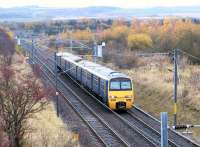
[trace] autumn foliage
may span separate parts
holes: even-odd
[[[194,23],[190,20],[184,19],[177,19],[173,18],[175,19],[153,20],[141,20],[133,19],[130,26],[126,24],[116,24],[111,26],[111,28],[107,29],[102,32],[100,36],[100,40],[103,40],[110,44],[111,44],[113,40],[114,42],[120,44],[124,44],[123,49],[129,50],[133,50],[144,51],[151,51],[151,52],[159,50],[160,51],[164,51],[173,50],[174,48],[178,48],[189,51],[192,53],[200,55],[198,51],[199,51],[199,47],[200,42],[199,37],[200,39],[200,25]]]
[[[134,50],[139,50],[144,51],[146,49],[151,49],[153,45],[153,42],[150,36],[146,34],[142,33],[138,34],[140,33],[136,34],[133,34],[129,35],[127,40],[128,44],[128,48],[133,51]]]
[[[46,39],[49,39],[49,47],[56,49],[56,40],[62,40],[63,42],[62,48],[70,47],[69,39],[81,41],[85,44],[91,48],[93,48],[94,44],[94,40],[99,44],[106,42],[106,47],[104,50],[105,58],[112,60],[112,57],[107,57],[110,52],[117,54],[125,54],[130,51],[133,52],[169,52],[177,48],[185,51],[196,56],[200,57],[200,26],[199,22],[191,18],[182,18],[170,17],[172,18],[156,19],[141,19],[133,18],[131,21],[122,19],[108,20],[87,19],[62,21],[43,22],[18,24],[18,28],[16,27],[15,29],[22,28],[22,30],[27,30],[36,34],[40,34],[43,31],[46,35]],[[74,49],[74,51],[83,50],[81,47]]]

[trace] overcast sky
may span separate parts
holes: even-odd
[[[46,7],[79,7],[98,6],[115,6],[125,8],[140,8],[149,7],[166,6],[164,7],[173,6],[200,6],[200,0],[0,0],[0,7],[10,7],[21,6],[34,5]]]

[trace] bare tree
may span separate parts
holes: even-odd
[[[34,114],[44,109],[48,102],[44,99],[51,93],[49,89],[50,88],[45,88],[39,83],[37,79],[32,76],[28,76],[18,82],[13,79],[14,75],[14,73],[10,67],[8,65],[7,67],[3,66],[2,67],[0,72],[2,73],[0,80],[0,115],[2,119],[1,124],[4,130],[8,135],[9,139],[11,143],[10,146],[15,147],[20,147],[22,143],[22,140],[24,135],[28,129],[26,125],[27,120]]]
[[[25,133],[29,130],[29,126],[27,126],[27,120],[33,116],[36,113],[44,109],[47,104],[46,98],[50,95],[52,90],[43,86],[40,81],[39,83],[36,75],[30,74],[26,76],[21,79],[16,79],[15,75],[17,71],[12,68],[12,57],[15,51],[15,45],[11,38],[4,30],[0,29],[0,126],[7,135],[10,142],[10,147],[18,147],[22,146],[23,136],[24,138]]]

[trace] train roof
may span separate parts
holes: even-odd
[[[97,76],[102,78],[106,80],[111,80],[109,79],[121,77],[128,78],[128,76],[127,75],[117,71],[111,69],[101,65],[84,59],[80,57],[67,52],[61,52],[57,53],[57,56],[61,56],[62,59],[65,60],[69,61],[82,68]]]

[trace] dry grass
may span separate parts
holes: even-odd
[[[32,74],[32,70],[30,66],[29,65],[26,60],[27,60],[27,58],[20,54],[15,54],[13,57],[12,62],[13,62],[12,66],[16,73],[15,75],[16,77],[14,78],[19,80],[24,78],[24,76],[26,76],[30,74]]]
[[[25,146],[30,147],[53,147],[76,146],[80,146],[77,140],[74,139],[72,134],[71,132],[67,130],[67,126],[64,125],[61,119],[57,117],[54,109],[54,105],[51,103],[50,103],[45,110],[35,115],[36,116],[32,119],[30,119],[28,125],[31,126],[32,130],[26,137]]]

